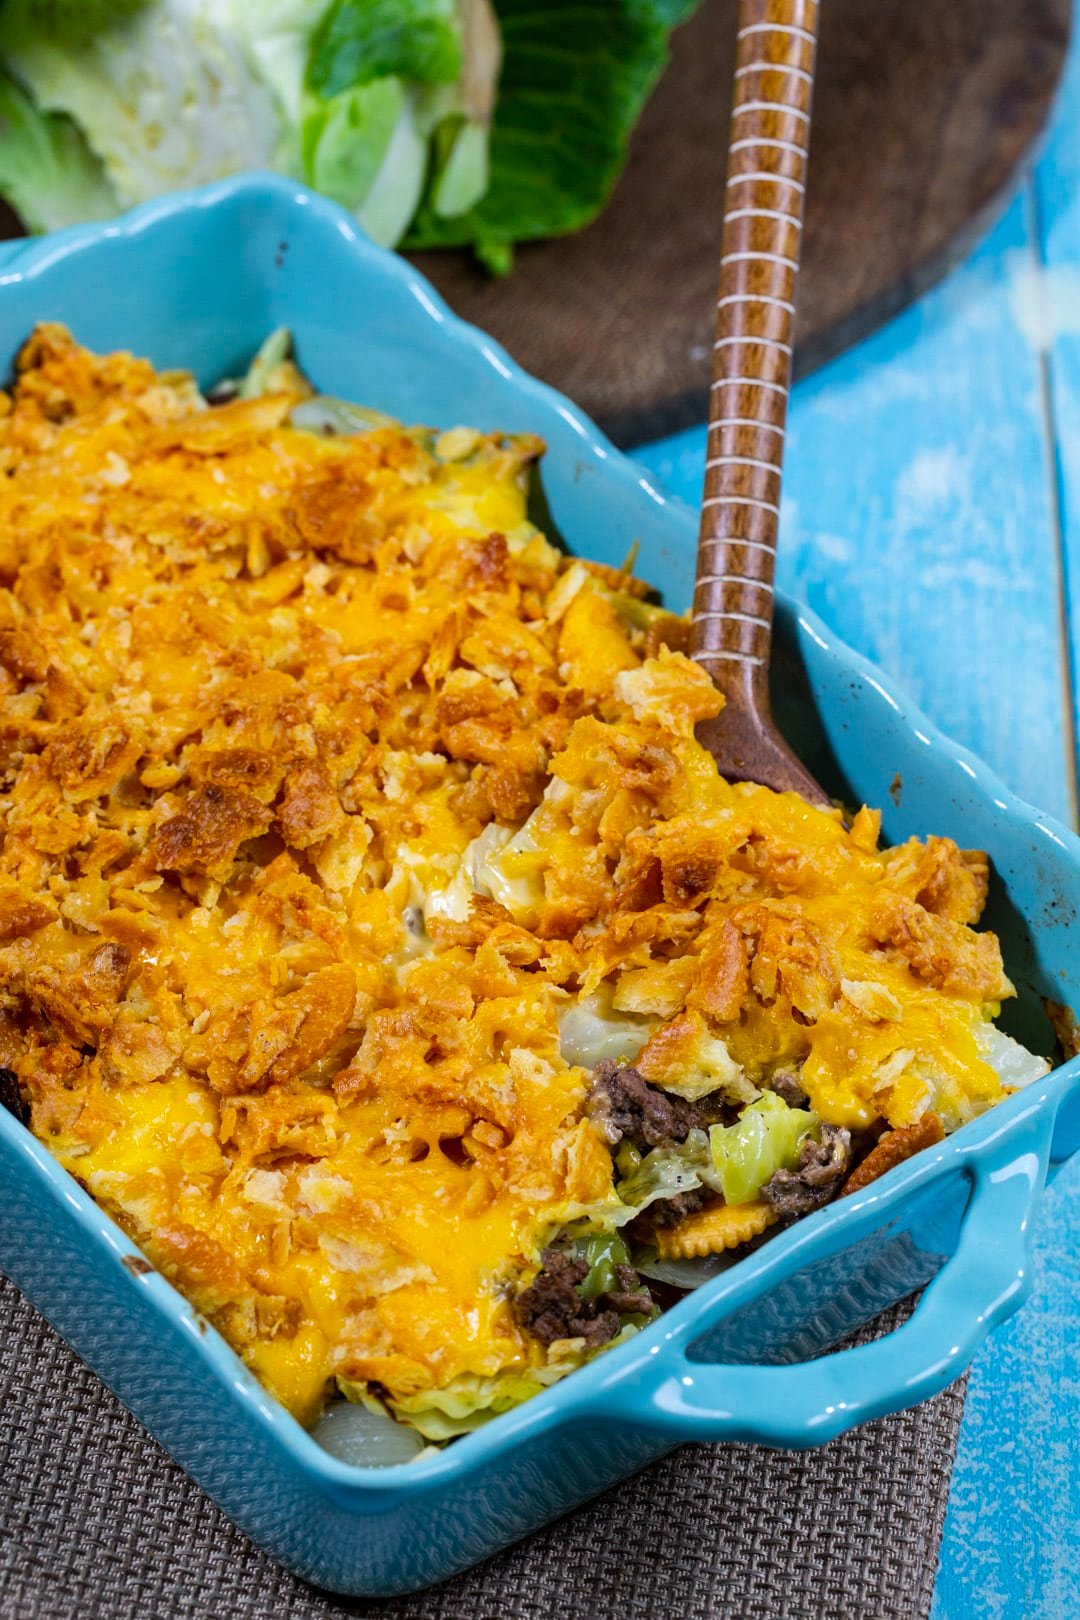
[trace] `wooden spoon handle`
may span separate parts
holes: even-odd
[[[791,373],[796,289],[799,270],[819,0],[741,0],[704,493],[693,614],[692,653],[724,691],[728,703],[721,721],[729,733],[743,723],[758,729],[769,714],[767,682],[773,615],[773,586],[785,428]]]

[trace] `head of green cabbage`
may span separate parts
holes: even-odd
[[[698,0],[0,0],[0,192],[32,232],[105,217],[151,198],[248,170],[273,170],[309,184],[349,209],[369,236],[385,246],[469,246],[495,273],[509,270],[515,242],[574,232],[597,215],[624,165],[629,135],[667,58],[668,35]]]

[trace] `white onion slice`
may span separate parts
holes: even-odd
[[[341,1461],[357,1466],[387,1467],[412,1461],[425,1447],[426,1442],[416,1430],[396,1421],[387,1414],[345,1401],[336,1401],[330,1405],[312,1431],[312,1436],[320,1446]]]
[[[722,1253],[695,1259],[667,1260],[658,1259],[639,1263],[635,1262],[635,1267],[641,1275],[651,1278],[681,1289],[692,1290],[702,1285],[737,1263],[739,1256],[728,1253]]]

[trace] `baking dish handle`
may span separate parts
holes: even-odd
[[[751,1441],[785,1448],[818,1445],[861,1423],[916,1404],[945,1388],[965,1370],[988,1331],[1019,1308],[1030,1290],[1029,1251],[1031,1220],[1045,1181],[1054,1111],[1035,1109],[1020,1129],[1003,1134],[996,1147],[989,1143],[963,1167],[972,1189],[953,1252],[925,1290],[913,1315],[897,1330],[870,1343],[798,1363],[766,1365],[696,1360],[693,1353],[713,1324],[708,1317],[695,1319],[690,1333],[612,1383],[605,1405],[610,1415],[649,1425],[678,1441]],[[717,1320],[728,1310],[723,1296],[717,1301]]]

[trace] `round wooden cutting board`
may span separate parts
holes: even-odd
[[[888,318],[957,261],[981,231],[1046,119],[1067,51],[1070,0],[823,0],[796,367],[806,373]],[[512,276],[495,282],[463,255],[424,253],[414,259],[458,312],[491,332],[526,367],[573,397],[620,443],[633,444],[705,418],[735,31],[734,0],[707,0],[674,38],[673,59],[634,137],[630,162],[603,216],[578,236],[520,248]]]
[[[823,0],[795,370],[806,373],[883,322],[960,259],[986,224],[1047,117],[1068,47],[1071,0]],[[458,312],[500,340],[520,363],[574,398],[621,444],[631,445],[704,419],[721,226],[725,157],[736,24],[734,0],[708,0],[673,39],[673,58],[635,134],[629,163],[603,215],[579,235],[519,248],[512,276],[495,281],[463,253],[424,253],[412,257]],[[0,203],[0,238],[19,233],[18,221]]]

